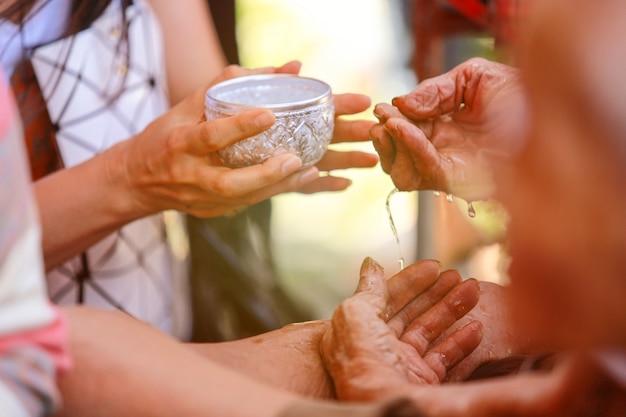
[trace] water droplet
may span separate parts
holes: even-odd
[[[399,237],[391,211],[390,203],[391,197],[400,191],[395,187],[388,195],[386,201],[386,208],[389,220],[390,226],[396,242],[398,249],[398,256],[399,256],[398,260],[401,270],[404,269],[404,258],[402,254],[401,245],[400,247]]]
[[[476,212],[472,202],[468,202],[468,216],[472,218],[473,218],[476,216]]]
[[[433,195],[437,197],[439,197],[441,194],[441,192],[439,191],[433,191]]]
[[[451,194],[447,194],[446,196],[446,200],[450,203],[452,203],[454,200],[454,196]]]

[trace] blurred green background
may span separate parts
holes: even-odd
[[[409,64],[412,52],[412,38],[407,25],[408,17],[400,0],[237,0],[237,32],[241,64],[246,67],[275,66],[293,60],[302,61],[302,75],[321,79],[330,84],[335,93],[356,92],[371,96],[372,103],[389,102],[395,96],[409,92],[417,83]],[[319,318],[328,318],[337,304],[353,291],[357,281],[360,264],[364,256],[371,256],[384,266],[388,277],[398,271],[398,248],[391,230],[385,204],[387,196],[394,186],[379,165],[371,169],[354,169],[336,173],[353,180],[352,186],[344,192],[309,195],[291,194],[275,197],[272,227],[273,243],[281,281],[291,295],[312,309]],[[416,261],[417,192],[395,194],[391,200],[392,213],[399,235],[401,250],[407,263]],[[460,268],[467,274],[498,281],[501,249],[496,245],[487,245],[482,252],[470,251],[460,264],[448,266]],[[500,233],[501,224],[498,209],[488,205],[477,205],[478,216],[472,220],[465,214],[467,207],[463,201],[458,200],[451,204],[463,213],[464,221],[481,231],[480,235]],[[489,50],[489,40],[479,39],[470,42],[462,52],[476,56],[476,48]],[[346,148],[374,151],[370,143],[342,145]],[[374,120],[371,109],[357,117]],[[441,231],[454,240],[449,231]]]

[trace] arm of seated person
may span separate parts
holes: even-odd
[[[202,355],[269,384],[310,397],[321,398],[336,398],[335,385],[332,381],[320,356],[320,343],[323,337],[327,339],[322,345],[329,349],[329,336],[323,335],[333,331],[329,320],[288,325],[280,330],[237,341],[214,344],[194,344],[188,346]],[[478,299],[478,287],[473,280],[456,289],[461,283],[460,275],[452,271],[441,272],[439,262],[427,260],[411,265],[381,284],[387,288],[389,296],[384,307],[386,320],[381,328],[389,327],[400,333],[412,321],[427,311],[449,293],[455,291],[457,306],[464,313],[471,310]],[[359,321],[361,314],[356,306],[353,325],[354,329],[345,329],[358,335],[358,328],[370,325],[369,320]],[[441,344],[434,344],[431,356],[438,373],[443,371],[439,360]],[[426,364],[416,373],[425,379],[435,380],[435,372]],[[449,368],[472,350],[454,352],[456,359],[448,364]],[[365,273],[376,263],[368,259],[366,268],[361,272],[361,283],[369,276]],[[457,322],[448,315],[448,321],[439,325],[440,332]],[[479,340],[479,332],[473,332],[472,336],[475,343]],[[357,293],[349,299],[358,298],[361,290],[357,289]],[[436,311],[429,316],[436,319]],[[423,351],[430,351],[430,347],[426,346]],[[419,327],[417,322],[411,329]],[[474,328],[480,324],[473,323]]]
[[[284,409],[303,400],[297,395],[262,384],[219,364],[198,355],[174,339],[143,323],[123,313],[100,310],[84,307],[71,307],[64,310],[69,320],[70,328],[70,345],[74,363],[73,369],[61,376],[58,380],[63,400],[62,410],[56,416],[170,417],[174,416],[197,417],[215,416],[252,417],[276,416]]]

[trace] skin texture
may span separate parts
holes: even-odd
[[[516,150],[523,127],[510,121],[510,113],[521,118],[526,109],[519,81],[519,70],[504,65],[496,64],[474,57],[445,74],[422,82],[409,94],[395,98],[392,105],[381,103],[376,106],[374,112],[380,123],[370,130],[374,145],[380,156],[383,170],[389,174],[397,187],[401,190],[427,189],[445,191],[470,201],[490,197],[493,192],[493,164]]]
[[[436,386],[412,384],[410,378],[398,370],[397,362],[371,350],[362,361],[377,364],[355,377],[368,381],[367,395],[378,400],[400,394],[410,397],[426,415],[449,416],[622,416],[626,407],[624,387],[617,382],[589,350],[609,345],[623,353],[626,349],[626,317],[623,311],[623,295],[626,291],[626,266],[623,255],[626,245],[626,199],[624,192],[626,173],[626,156],[623,94],[626,90],[626,82],[616,74],[626,66],[626,60],[617,40],[626,37],[625,12],[622,2],[610,0],[606,2],[578,1],[575,7],[565,0],[550,0],[540,3],[529,29],[528,43],[522,54],[525,71],[523,87],[530,116],[525,147],[512,152],[508,163],[496,165],[497,196],[507,208],[511,217],[508,238],[511,257],[510,278],[512,283],[504,299],[511,312],[518,338],[527,338],[534,349],[568,349],[550,372],[517,375],[479,382]],[[343,385],[354,377],[331,372]],[[360,392],[344,391],[345,399],[359,398]],[[395,143],[404,140],[389,129],[389,138]],[[361,321],[375,320],[375,313],[361,317]],[[359,340],[365,346],[369,340]]]
[[[474,280],[462,285],[460,275],[454,271],[441,272],[439,264],[429,259],[409,266],[386,281],[382,279],[382,268],[368,257],[363,264],[360,281],[355,296],[346,302],[350,307],[352,319],[340,327],[347,332],[353,331],[355,336],[369,328],[370,322],[365,322],[354,328],[363,310],[371,311],[370,307],[362,301],[364,288],[369,281],[377,283],[377,291],[385,291],[386,298],[377,295],[379,307],[384,309],[386,320],[379,323],[378,330],[397,334],[404,334],[407,339],[418,341],[421,354],[428,354],[428,361],[422,362],[416,355],[414,348],[403,342],[403,349],[414,357],[416,366],[412,371],[416,379],[434,383],[446,377],[446,371],[472,351],[482,335],[480,323],[474,322],[459,335],[443,339],[431,346],[425,341],[436,337],[454,325],[456,321],[448,312],[446,321],[438,319],[437,313],[446,314],[446,306],[456,303],[456,310],[459,317],[471,309],[478,300],[480,289]],[[233,368],[256,379],[309,397],[329,399],[336,398],[335,388],[322,360],[329,352],[342,347],[334,345],[332,334],[338,329],[330,329],[328,320],[291,324],[276,331],[237,341],[217,344],[194,344],[189,346],[204,356]],[[431,326],[433,334],[426,337],[419,336],[426,326]],[[443,351],[450,362],[444,365],[441,355]],[[457,338],[465,349],[459,351],[455,342]],[[442,299],[446,300],[433,309]]]
[[[445,382],[461,382],[466,380],[479,366],[488,362],[496,361],[517,355],[528,354],[531,350],[527,344],[527,340],[519,335],[513,324],[512,313],[507,301],[508,288],[489,282],[479,281],[480,289],[480,298],[476,306],[441,336],[446,337],[452,332],[464,326],[473,320],[483,323],[483,337],[479,346],[465,358],[447,372]]]
[[[622,77],[614,77],[613,68],[624,68],[618,42],[607,54],[596,47],[608,33],[619,39],[624,39],[624,10],[619,1],[579,1],[580,7],[568,7],[568,2],[553,0],[536,24],[531,44],[532,60],[527,61],[529,95],[533,118],[526,149],[515,158],[510,170],[499,170],[500,197],[511,210],[512,290],[509,298],[520,327],[538,346],[577,349],[604,344],[625,348],[626,320],[623,313],[624,275],[624,209],[624,154],[620,140],[626,132],[615,114],[624,114]],[[462,341],[475,336],[475,332],[462,330],[437,345],[437,336],[472,304],[465,307],[444,300],[478,287],[473,281],[445,292],[435,286],[454,274],[440,274],[436,263],[419,264],[420,274],[411,268],[386,288],[380,270],[370,259],[365,261],[357,295],[339,308],[330,327],[315,325],[301,346],[317,346],[315,333],[324,331],[321,344],[326,367],[334,379],[334,391],[343,400],[384,400],[400,395],[410,398],[430,416],[557,416],[586,415],[623,416],[626,395],[587,354],[574,354],[561,361],[552,373],[519,375],[481,383],[430,385],[459,360],[453,352],[467,352]],[[280,360],[244,363],[240,372],[222,367],[129,317],[116,313],[69,309],[76,366],[59,380],[66,399],[65,415],[266,415],[274,415],[302,400],[294,395],[268,386],[267,382],[282,380],[281,375],[297,375],[306,380],[307,374],[292,372],[300,364],[291,360],[316,358],[314,354],[282,356],[277,343],[255,343],[272,349]],[[266,384],[258,384],[240,373],[266,374]],[[422,287],[412,279],[421,276],[433,283]],[[239,354],[254,357],[250,342]],[[602,103],[619,107],[602,112]],[[595,88],[587,88],[589,80],[599,80]],[[315,384],[324,379],[321,373],[312,378]],[[595,29],[576,36],[580,28]],[[598,206],[609,195],[612,203]],[[300,382],[288,381],[292,388]],[[293,341],[284,346],[294,349]]]
[[[410,93],[394,99],[392,104],[378,103],[374,111],[380,122],[370,131],[376,148],[380,155],[382,168],[389,174],[397,187],[411,190],[431,189],[442,190],[467,199],[490,197],[495,191],[493,173],[509,163],[515,154],[519,152],[521,127],[511,122],[510,113],[523,115],[528,110],[520,70],[482,59],[470,59],[443,75],[424,81]],[[482,293],[478,306],[455,325],[453,330],[473,319],[490,324],[484,327],[483,342],[471,355],[447,373],[448,381],[464,381],[480,364],[527,352],[526,338],[519,336],[513,327],[509,309],[504,300],[506,289],[486,282],[480,282]],[[503,108],[507,109],[506,115],[500,113]]]
[[[460,283],[460,275],[454,271],[447,271],[440,275],[438,280],[419,297],[406,304],[394,303],[387,289],[382,268],[368,257],[361,267],[361,277],[355,295],[341,304],[334,313],[331,327],[323,336],[321,348],[325,364],[335,383],[335,390],[339,398],[354,401],[371,401],[381,395],[380,379],[385,381],[386,390],[392,393],[396,385],[401,385],[406,381],[415,384],[436,384],[445,378],[447,370],[469,354],[480,343],[482,326],[479,322],[472,322],[437,344],[432,344],[443,332],[473,307],[478,300],[479,288],[476,281],[471,280]],[[399,318],[387,319],[400,308]],[[400,320],[407,317],[417,317],[414,321]]]
[[[312,322],[291,325],[277,331],[233,342],[213,344],[185,345],[124,314],[81,307],[72,307],[64,310],[70,322],[70,343],[74,361],[74,368],[59,378],[65,405],[58,416],[170,416],[175,415],[198,416],[274,416],[284,409],[298,404],[328,406],[318,400],[335,398],[335,388],[320,358],[320,347],[346,352],[345,347],[336,343],[336,329],[331,330],[329,322]],[[341,330],[351,337],[367,330],[365,335],[381,335],[383,344],[391,341],[405,329],[413,330],[412,340],[421,327],[428,329],[418,351],[403,341],[401,354],[411,358],[411,375],[419,381],[434,381],[444,378],[447,368],[470,352],[480,341],[480,323],[474,323],[432,347],[427,346],[427,341],[445,331],[455,320],[473,307],[479,297],[479,287],[475,281],[460,282],[459,274],[451,270],[441,273],[437,261],[424,261],[410,266],[388,280],[384,279],[381,267],[368,257],[364,262],[359,285],[347,319],[356,323],[353,329],[342,324]],[[368,322],[354,321],[368,311],[378,315],[373,334],[368,329]],[[395,357],[394,352],[373,350],[371,345],[364,345],[356,352],[367,358],[366,352],[370,350]],[[359,362],[359,355],[345,362],[349,364]],[[371,309],[370,302],[375,300],[375,311]]]

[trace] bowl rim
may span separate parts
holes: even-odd
[[[295,111],[326,103],[332,99],[332,90],[329,84],[316,78],[302,76],[294,74],[254,74],[237,77],[221,82],[209,87],[205,95],[205,108],[211,107],[218,111],[230,113],[239,113],[247,110],[263,108],[271,110],[275,112],[290,111]],[[291,79],[305,82],[314,85],[321,86],[320,94],[308,99],[287,103],[250,105],[230,102],[215,97],[215,93],[226,88],[256,80],[261,80],[283,79],[287,80]]]

